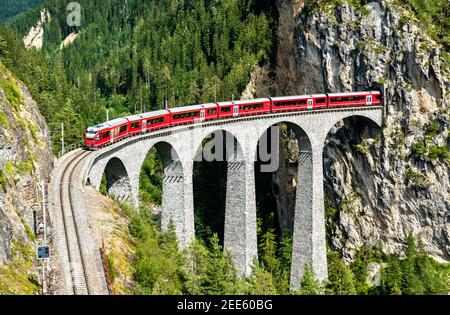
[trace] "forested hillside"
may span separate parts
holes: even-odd
[[[0,3],[0,25],[12,17],[26,10],[27,9],[34,7],[43,1],[44,0],[2,0]]]
[[[106,120],[107,109],[110,118],[162,108],[165,102],[171,107],[239,97],[248,83],[253,69],[259,64],[275,71],[279,24],[276,3],[284,1],[260,0],[79,0],[82,9],[81,26],[67,26],[66,0],[44,0],[38,9],[25,12],[0,29],[0,58],[27,86],[54,134],[54,153],[60,152],[60,124],[64,121],[66,128],[65,138],[69,145],[80,144],[86,127]],[[228,255],[222,253],[220,242],[222,218],[217,216],[212,223],[201,216],[207,208],[214,208],[221,201],[206,190],[204,204],[196,209],[197,242],[184,251],[180,251],[172,231],[162,232],[149,214],[148,204],[161,203],[162,165],[153,151],[145,163],[141,177],[141,189],[145,207],[139,210],[125,209],[130,218],[130,231],[136,241],[136,255],[133,260],[136,293],[172,294],[288,293],[292,238],[277,229],[275,204],[266,201],[258,203],[258,237],[259,261],[252,276],[247,279],[239,279]],[[353,257],[353,263],[345,262],[340,254],[329,249],[328,256],[330,278],[327,283],[319,284],[310,271],[304,277],[300,294],[443,294],[450,289],[448,265],[435,263],[410,235],[405,242],[406,254],[386,255],[378,248],[361,247]],[[449,65],[449,6],[447,0],[390,0],[409,13],[402,16],[400,26],[412,20],[442,47],[442,55]],[[332,13],[331,20],[344,3],[348,3],[364,16],[367,0],[341,0],[323,1],[307,0],[302,17],[319,12]],[[52,19],[44,25],[44,44],[41,51],[24,49],[22,38],[38,20],[42,7],[49,10]],[[384,266],[379,287],[370,287],[367,282],[367,268],[370,261]],[[329,231],[335,228],[339,212],[345,213],[344,207],[326,208]],[[221,186],[210,179],[218,174],[203,165],[201,187]],[[61,42],[71,34],[79,34],[74,42],[62,49]],[[355,51],[373,43],[362,40],[356,44]],[[355,29],[361,20],[358,16],[347,24]],[[311,71],[307,75],[318,78],[322,74]],[[383,52],[384,47],[375,46],[374,51]],[[198,269],[189,269],[194,259]],[[339,42],[331,51],[348,43]],[[303,92],[304,87],[299,84],[295,88]]]
[[[69,27],[66,22],[65,1],[49,0],[41,6],[48,8],[52,17],[51,22],[46,25],[43,52],[24,51],[19,39],[38,19],[39,11],[29,12],[16,19],[12,26],[4,28],[1,33],[8,43],[3,54],[7,61],[28,84],[53,130],[57,128],[63,120],[68,127],[68,143],[76,143],[81,141],[81,128],[106,120],[106,108],[110,109],[111,117],[163,107],[166,99],[170,107],[222,99],[230,99],[232,95],[239,96],[249,80],[251,70],[259,63],[268,63],[274,51],[275,21],[271,1],[235,0],[220,2],[207,0],[199,1],[189,0],[181,2],[176,0],[150,1],[133,0],[125,2],[116,0],[79,1],[82,9],[81,27]],[[72,31],[80,34],[73,44],[62,50],[58,49],[61,43]],[[59,149],[56,141],[55,152]]]

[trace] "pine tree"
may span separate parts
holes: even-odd
[[[208,264],[208,250],[202,243],[195,239],[186,249],[186,255],[187,272],[188,278],[186,286],[189,294],[197,295],[203,293],[202,282],[202,276],[206,271]]]
[[[324,290],[322,285],[319,280],[316,279],[312,266],[308,263],[305,267],[304,273],[301,280],[300,285],[300,289],[296,291],[294,291],[294,294],[307,295],[322,295],[324,294]]]
[[[219,243],[219,238],[215,232],[210,240],[210,251],[208,257],[208,263],[202,278],[203,293],[208,295],[227,294],[231,294],[235,292],[237,275],[232,261],[231,256],[228,252],[223,253],[222,248]]]
[[[339,295],[352,295],[356,294],[356,291],[354,283],[355,281],[354,276],[350,268],[343,260],[337,252],[330,252],[328,256],[328,268],[329,274],[327,286],[327,290],[330,294]]]
[[[274,283],[274,280],[271,274],[262,267],[258,266],[257,262],[255,262],[255,266],[253,270],[252,274],[249,280],[248,292],[244,292],[244,294],[261,295],[273,295],[279,293]]]
[[[402,293],[401,289],[402,285],[402,273],[399,261],[399,259],[393,255],[389,255],[387,258],[387,267],[382,270],[382,289],[385,294],[394,295],[401,295]]]
[[[402,271],[402,291],[404,294],[411,295],[424,294],[424,287],[422,282],[417,272],[416,267],[417,249],[414,238],[410,233],[406,239],[406,257],[404,261],[403,260],[401,265]]]
[[[268,270],[273,276],[277,273],[280,267],[280,262],[276,255],[277,251],[277,246],[276,237],[274,233],[274,229],[269,229],[262,237],[259,246],[259,250],[261,254],[261,259],[262,263],[266,270]]]

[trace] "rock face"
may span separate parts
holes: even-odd
[[[48,22],[50,22],[51,18],[50,11],[49,13],[48,9],[44,9],[41,11],[41,15],[40,20],[37,21],[37,25],[32,27],[28,33],[23,39],[25,47],[28,49],[34,48],[38,50],[42,49],[43,45],[44,35],[44,24]]]
[[[346,4],[338,5],[324,4],[320,1],[311,1],[304,8],[302,3],[286,0],[278,3],[280,13],[278,61],[276,71],[277,95],[312,93],[344,92],[372,89],[376,83],[383,83],[385,90],[385,126],[382,131],[374,128],[369,120],[355,119],[342,122],[329,137],[324,155],[325,189],[328,198],[327,207],[337,209],[329,219],[330,242],[334,248],[342,252],[350,260],[358,247],[380,243],[386,252],[402,252],[404,239],[411,232],[423,243],[425,249],[437,259],[450,261],[450,157],[448,153],[449,139],[449,70],[444,61],[443,48],[424,33],[411,13],[394,5],[391,1],[379,0],[357,9]],[[280,172],[275,175],[275,182],[288,183],[286,190],[295,189],[292,179],[295,175],[287,175]],[[281,225],[289,226],[290,217],[285,215]],[[277,203],[292,207],[292,202],[285,202],[280,197]],[[293,47],[295,58],[288,54]]]
[[[32,244],[33,237],[34,218],[33,211],[36,211],[36,217],[39,221],[42,216],[39,202],[40,194],[37,184],[40,180],[47,180],[52,169],[53,160],[50,139],[45,136],[50,134],[48,128],[35,103],[24,85],[13,77],[0,61],[0,207],[0,266],[6,263],[13,258],[14,254],[13,248],[15,243],[19,242],[28,246]]]
[[[72,32],[66,37],[60,45],[60,49],[64,49],[66,47],[70,45],[75,41],[79,34],[79,33]]]

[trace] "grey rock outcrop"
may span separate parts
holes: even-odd
[[[352,119],[342,122],[329,136],[324,154],[325,188],[330,207],[338,209],[331,226],[330,239],[333,247],[343,253],[345,258],[351,259],[360,246],[370,246],[380,243],[386,252],[402,252],[404,239],[411,232],[423,243],[425,249],[437,259],[450,261],[450,161],[448,153],[449,137],[449,69],[443,58],[443,47],[428,36],[411,13],[390,1],[380,0],[361,8],[355,8],[346,4],[340,5],[320,4],[301,9],[296,1],[279,1],[280,18],[279,45],[292,43],[290,29],[295,40],[295,64],[290,56],[283,56],[289,47],[279,48],[277,71],[277,95],[312,93],[358,91],[372,89],[376,83],[384,84],[386,97],[385,124],[383,131],[373,127],[365,121]],[[275,182],[288,183],[286,190],[295,190],[294,174],[276,173]],[[281,225],[289,228],[291,217],[283,213]],[[279,196],[278,203],[294,209]]]
[[[37,219],[41,218],[40,195],[37,184],[41,180],[47,180],[51,171],[53,162],[50,140],[46,135],[50,134],[44,119],[38,110],[36,102],[34,102],[25,86],[18,80],[0,63],[0,180],[1,184],[0,189],[0,265],[7,263],[14,256],[13,245],[15,241],[28,245],[32,244],[34,220],[33,210],[37,211]]]

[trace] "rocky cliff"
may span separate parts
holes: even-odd
[[[37,50],[41,50],[43,46],[44,36],[44,31],[45,33],[44,26],[45,24],[51,21],[51,15],[48,9],[43,9],[40,13],[40,18],[37,22],[36,26],[32,26],[28,33],[24,36],[23,40],[24,44],[27,49],[35,48]]]
[[[29,294],[35,293],[37,289],[34,246],[35,242],[34,227],[36,221],[40,222],[42,217],[40,202],[40,193],[37,185],[39,181],[48,179],[52,168],[53,160],[51,147],[48,128],[35,103],[24,85],[11,74],[0,61],[0,294],[4,293]]]
[[[333,248],[342,252],[346,258],[351,258],[357,248],[380,243],[386,252],[401,252],[403,241],[408,233],[413,233],[423,244],[426,250],[437,259],[450,261],[450,221],[449,86],[449,53],[422,30],[414,15],[400,6],[397,1],[380,0],[364,5],[350,5],[345,1],[300,1],[282,0],[277,2],[280,14],[278,59],[276,69],[277,95],[312,93],[368,90],[378,83],[384,85],[386,98],[385,125],[382,130],[372,127],[371,122],[358,119],[344,121],[330,134],[324,155],[325,184],[329,238]],[[287,183],[287,191],[296,189],[292,183],[293,173],[280,172],[275,175],[275,183]],[[278,197],[278,204],[291,209],[287,213],[293,214],[293,203]],[[290,215],[281,214],[281,225],[289,227]],[[292,169],[296,162],[291,161]]]

